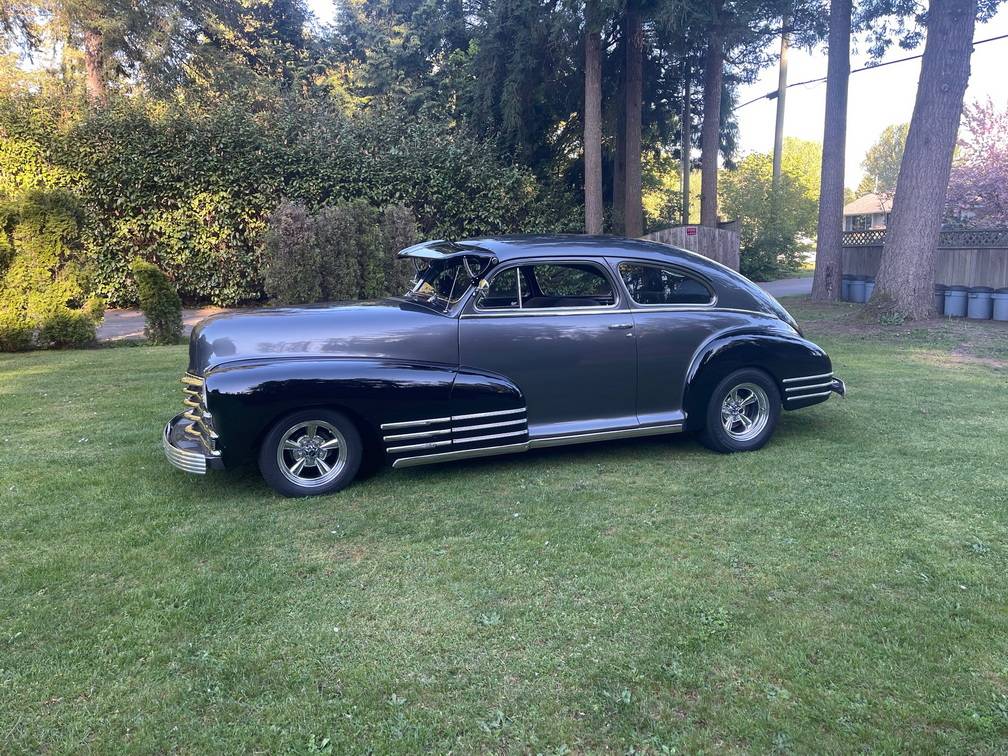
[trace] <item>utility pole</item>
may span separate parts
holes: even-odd
[[[681,191],[682,195],[681,202],[682,210],[681,225],[689,225],[690,219],[690,202],[691,144],[691,105],[690,68],[688,60],[684,60],[684,70],[683,74],[684,86],[684,93],[682,106],[681,127]]]
[[[782,28],[780,50],[779,75],[777,95],[773,163],[772,188],[775,195],[780,186],[782,166],[783,130],[787,84],[788,50],[789,46],[787,28],[789,24],[789,18],[785,16],[782,20]]]

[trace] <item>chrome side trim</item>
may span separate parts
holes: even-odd
[[[802,381],[806,381],[824,378],[832,378],[833,374],[834,373],[830,372],[825,374],[812,375],[799,377],[795,377],[786,379],[782,379],[782,383],[787,384]]]
[[[465,426],[457,426],[452,429],[456,432],[471,431],[510,426],[525,424],[527,421],[526,417],[521,419],[475,425]]]
[[[610,314],[619,309],[618,305],[576,308],[548,308],[526,309],[506,311],[480,311],[476,313],[464,313],[461,317],[465,319],[482,318],[488,318],[542,316],[585,315]]]
[[[817,397],[828,396],[834,392],[830,391],[821,392],[810,394],[794,395],[790,395],[786,397],[787,400],[792,401],[804,400],[804,399]]]
[[[392,468],[401,468],[474,458],[524,452],[528,450],[528,442],[521,443],[445,452],[413,457],[405,457],[397,459],[392,464]]]
[[[677,433],[682,431],[683,423],[673,423],[665,425],[642,427],[608,431],[599,431],[586,433],[530,439],[529,444],[531,448],[549,447],[587,442],[603,441],[646,436]]]
[[[527,428],[519,431],[479,436],[469,438],[453,439],[452,444],[457,445],[479,441],[492,440],[502,438],[518,436],[523,436],[527,434]]]
[[[832,381],[826,381],[828,382],[806,385],[785,387],[785,391],[789,393],[797,391],[802,391],[811,389],[827,387],[832,385]]]
[[[455,415],[450,418],[451,421],[474,419],[488,417],[494,417],[522,413],[526,412],[526,408],[524,407],[513,409],[461,415]]]
[[[380,430],[390,430],[402,428],[413,427],[427,426],[451,421],[452,417],[441,417],[422,420],[386,423],[380,425]]]
[[[451,445],[452,441],[448,440],[446,441],[441,441],[391,447],[386,448],[387,453],[395,453],[418,450],[436,448],[444,446]]]
[[[445,428],[409,433],[384,436],[382,441],[400,441],[426,437],[450,434],[451,428]]]

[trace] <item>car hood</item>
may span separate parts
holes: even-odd
[[[354,302],[243,311],[216,315],[201,321],[191,332],[189,350],[189,372],[200,376],[221,364],[256,358],[339,357],[361,357],[455,364],[458,360],[457,319],[407,300],[387,299],[371,302]]]

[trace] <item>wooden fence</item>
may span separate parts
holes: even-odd
[[[702,226],[679,226],[657,230],[641,238],[689,250],[714,260],[736,271],[739,269],[739,234],[733,222],[717,228]]]
[[[988,230],[967,230],[945,231],[940,234],[935,283],[950,285],[975,286],[988,286],[996,289],[1008,287],[1008,229],[992,229]],[[844,232],[842,256],[842,273],[874,277],[879,269],[886,231],[882,230]]]

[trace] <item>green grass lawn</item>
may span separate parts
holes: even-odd
[[[1008,327],[958,322],[886,328],[858,323],[851,308],[789,303],[811,336],[828,350],[850,396],[785,416],[771,445],[757,453],[720,457],[685,437],[565,448],[505,458],[381,473],[334,497],[287,501],[270,493],[251,469],[193,477],[170,469],[159,448],[162,424],[180,408],[184,348],[124,348],[0,356],[0,751],[449,751],[594,752],[939,751],[1005,752],[1008,734]]]

